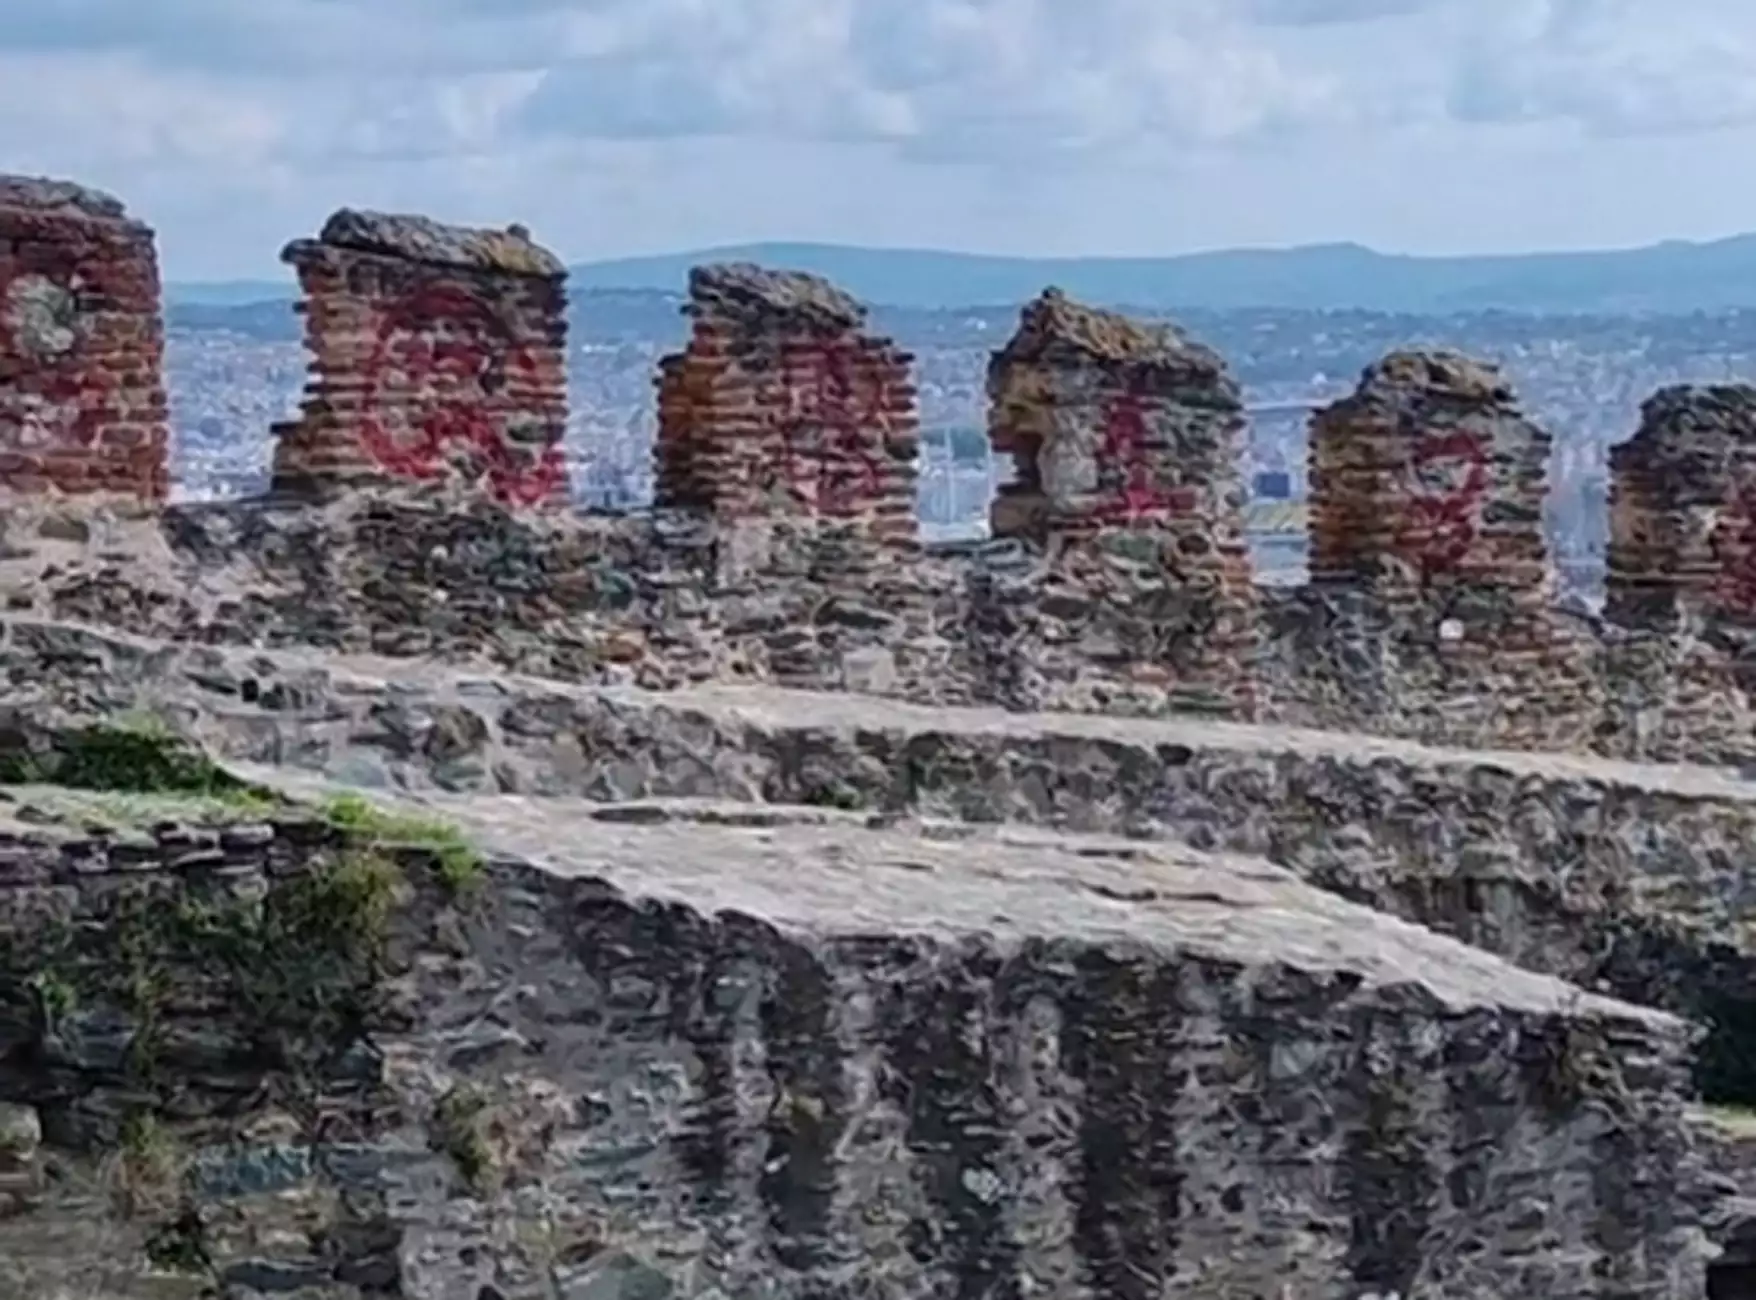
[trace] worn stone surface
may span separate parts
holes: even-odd
[[[846,520],[873,536],[905,545],[914,542],[918,401],[910,370],[912,357],[884,338],[863,333],[865,310],[829,282],[804,273],[771,271],[744,263],[697,267],[690,279],[691,340],[683,351],[661,359],[657,382],[656,497],[661,506],[682,507],[735,518],[801,517]]]
[[[441,223],[423,215],[382,213],[343,208],[329,216],[317,240],[332,246],[463,269],[525,275],[547,280],[565,276],[565,266],[554,253],[532,241],[527,230],[516,225],[500,230],[463,227]]]
[[[1268,864],[1179,848],[1016,831],[928,837],[816,812],[739,815],[462,796],[427,801],[493,855],[489,874],[467,896],[446,891],[421,852],[402,852],[383,961],[310,1068],[291,1074],[263,1052],[265,1016],[247,1017],[196,938],[153,946],[143,916],[214,916],[225,898],[294,888],[346,847],[339,833],[288,818],[98,830],[53,792],[12,789],[0,809],[0,935],[5,941],[0,1099],[43,1137],[18,1157],[39,1179],[0,1223],[0,1279],[34,1297],[85,1285],[121,1300],[197,1294],[203,1285],[343,1300],[390,1294],[425,1300],[623,1296],[1042,1294],[1071,1297],[1402,1294],[1601,1297],[1604,1280],[1642,1300],[1698,1297],[1706,1252],[1696,1191],[1706,1175],[1679,1092],[1689,1035],[1666,1016],[1594,997],[1315,890]],[[128,1066],[148,1025],[121,967],[80,945],[86,933],[156,961],[148,1073]],[[47,906],[73,938],[46,956],[33,944]],[[121,901],[159,890],[162,914]],[[85,996],[44,998],[64,978]]]
[[[162,379],[163,337],[158,266],[152,230],[127,216],[119,200],[69,181],[0,175],[0,494],[119,493],[156,501],[167,495],[167,411]]]
[[[299,420],[277,427],[273,486],[281,493],[308,496],[375,482],[459,482],[515,507],[564,504],[570,489],[562,445],[567,416],[564,267],[521,231],[480,231],[440,225],[425,218],[341,210],[331,216],[318,239],[294,241],[282,255],[299,273],[312,371]]]
[[[601,799],[696,798],[796,804],[1177,839],[1201,849],[1257,854],[1353,901],[1433,927],[1525,966],[1598,990],[1683,1012],[1710,1026],[1700,1068],[1715,1098],[1756,1103],[1756,1062],[1743,1027],[1756,1010],[1741,846],[1756,835],[1756,789],[1722,771],[1548,755],[1486,754],[1287,728],[908,706],[852,696],[726,687],[660,693],[580,687],[381,659],[164,646],[58,625],[14,621],[0,654],[1,683],[17,698],[41,698],[104,713],[147,705],[177,717],[212,750],[237,760],[299,768],[370,790],[418,789]]]

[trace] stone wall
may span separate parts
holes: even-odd
[[[156,501],[168,493],[166,401],[162,381],[163,338],[158,267],[153,232],[129,216],[119,199],[69,182],[0,174],[0,491],[29,495],[53,491],[75,494],[116,493]]]
[[[1723,772],[1561,756],[1450,750],[1341,734],[1188,720],[1135,720],[906,704],[818,692],[712,686],[662,692],[485,675],[482,669],[383,658],[171,645],[27,620],[0,624],[0,686],[16,705],[54,703],[101,715],[147,710],[166,716],[225,759],[313,771],[359,789],[616,801],[697,799],[868,812],[884,819],[1043,827],[1256,856],[1357,904],[1419,924],[1580,987],[1680,1013],[1707,1027],[1699,1080],[1712,1100],[1756,1106],[1756,947],[1746,922],[1743,846],[1756,836],[1756,790]]]
[[[518,506],[565,505],[570,488],[562,444],[567,414],[564,267],[517,226],[500,231],[443,226],[424,218],[342,210],[330,216],[317,239],[293,241],[281,254],[299,273],[312,371],[299,420],[278,426],[273,483],[278,492],[308,495],[368,482],[464,479],[497,500]]]
[[[855,521],[875,536],[905,542],[916,537],[917,396],[909,369],[912,358],[885,339],[864,334],[865,308],[824,280],[804,273],[771,271],[744,263],[697,267],[690,276],[691,337],[685,351],[661,360],[658,385],[657,500],[663,506],[703,510],[722,517],[809,517]]]
[[[864,331],[864,308],[818,278],[745,266],[702,267],[691,279],[692,340],[660,368],[659,513],[652,517],[519,523],[494,511],[565,500],[562,269],[521,231],[475,231],[345,210],[286,254],[299,268],[315,368],[301,419],[281,429],[273,502],[173,512],[118,550],[110,522],[8,510],[0,590],[14,606],[190,635],[470,657],[581,680],[759,680],[938,701],[1145,715],[1190,711],[1472,744],[1723,762],[1756,762],[1752,664],[1737,593],[1740,424],[1756,401],[1740,388],[1667,390],[1649,406],[1648,430],[1618,454],[1618,526],[1607,624],[1549,607],[1539,518],[1547,437],[1526,419],[1493,369],[1447,353],[1399,353],[1368,369],[1357,392],[1315,421],[1313,581],[1295,591],[1256,589],[1241,537],[1238,388],[1216,355],[1169,326],[1145,325],[1045,292],[992,361],[993,438],[1021,475],[994,505],[995,544],[921,554],[912,509],[917,416],[907,354]],[[140,234],[99,200],[37,185],[20,219]],[[37,365],[14,383],[35,412],[69,373]],[[1640,590],[1689,616],[1659,618]],[[404,482],[430,495],[379,499]],[[286,501],[334,500],[304,514]]]
[[[285,773],[249,768],[256,791],[215,801],[37,785],[0,791],[0,1285],[21,1296],[309,1293],[330,1300],[551,1300],[555,1295],[823,1296],[855,1279],[873,1300],[979,1290],[1097,1300],[1139,1295],[1510,1295],[1597,1300],[1607,1283],[1643,1300],[1699,1300],[1706,1260],[1701,1211],[1712,1195],[1682,1102],[1689,1032],[1670,1016],[1598,998],[1315,890],[1265,864],[1166,845],[1022,832],[923,835],[795,807],[740,821],[733,810],[461,797],[312,814],[275,797],[313,788]],[[11,718],[0,749],[62,772],[82,733]]]
[[[730,519],[677,510],[626,519],[515,511],[459,487],[455,495],[359,493],[319,508],[279,501],[180,506],[128,516],[79,508],[12,509],[0,516],[0,603],[17,610],[202,642],[315,647],[495,665],[570,680],[668,686],[718,680],[868,692],[900,699],[1145,716],[1187,711],[1239,718],[1238,697],[1167,670],[1179,643],[1156,639],[1184,607],[1160,569],[1128,550],[1136,534],[1115,529],[1067,559],[1010,543],[903,552],[850,521]],[[1638,637],[1576,619],[1571,630],[1590,692],[1523,700],[1491,694],[1480,676],[1434,677],[1443,656],[1431,623],[1395,623],[1352,592],[1262,592],[1257,719],[1423,738],[1445,744],[1576,749],[1638,759],[1756,763],[1748,697],[1729,672],[1727,653],[1692,633]],[[1693,682],[1721,682],[1706,708]]]
[[[1041,660],[1095,654],[1123,691],[1163,689],[1183,705],[1244,717],[1254,710],[1255,589],[1243,535],[1241,465],[1245,424],[1240,390],[1217,355],[1167,324],[1149,325],[1074,302],[1052,288],[1024,308],[1015,334],[992,358],[989,370],[990,436],[995,452],[1011,457],[1017,472],[992,503],[991,533],[1048,548],[1050,559],[1040,583],[1002,604],[1000,614],[1041,647]],[[1057,669],[1048,667],[1042,689],[1024,694],[1039,704],[1053,697]]]

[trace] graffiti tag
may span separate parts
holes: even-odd
[[[1425,576],[1451,571],[1467,556],[1479,533],[1481,509],[1489,484],[1487,457],[1480,437],[1461,431],[1419,438],[1411,452],[1407,482],[1406,513],[1398,548]]]
[[[794,382],[790,377],[785,390],[781,434],[795,482],[812,483],[816,510],[826,515],[851,515],[870,503],[880,492],[882,464],[877,448],[884,422],[879,392],[860,392],[854,378],[849,347],[818,344],[797,354],[806,372]]]
[[[1123,522],[1132,522],[1147,516],[1161,515],[1184,504],[1158,480],[1147,454],[1148,431],[1146,405],[1141,395],[1129,391],[1111,400],[1105,408],[1102,441],[1100,447],[1101,464],[1106,474],[1120,477],[1119,489],[1112,500],[1100,507],[1105,515]]]
[[[477,297],[455,287],[435,284],[407,296],[385,313],[366,369],[365,415],[360,426],[361,443],[379,467],[391,475],[421,481],[436,480],[456,465],[483,482],[494,499],[510,505],[537,505],[564,494],[566,479],[561,420],[548,416],[523,420],[495,400],[515,382],[535,381],[540,363],[530,346],[515,339],[505,321]],[[384,415],[405,395],[414,411],[400,430],[387,428]]]

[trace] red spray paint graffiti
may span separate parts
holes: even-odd
[[[1120,492],[1100,504],[1100,513],[1108,520],[1127,523],[1189,509],[1195,504],[1193,490],[1172,490],[1160,482],[1147,454],[1147,409],[1143,395],[1130,391],[1111,400],[1105,411],[1099,470],[1120,474]]]
[[[493,498],[510,505],[537,505],[565,495],[566,474],[559,421],[547,416],[536,440],[523,440],[512,436],[504,409],[495,410],[495,400],[515,378],[536,376],[540,366],[529,345],[516,341],[504,321],[478,298],[453,286],[433,285],[408,296],[385,313],[366,371],[365,414],[360,429],[362,444],[380,467],[392,475],[418,480],[437,479],[459,457],[485,482]],[[400,437],[386,428],[381,415],[392,387],[414,394],[407,433]]]
[[[877,450],[884,422],[879,393],[860,394],[853,375],[851,350],[847,346],[819,345],[801,350],[797,358],[807,372],[801,381],[787,384],[781,430],[794,482],[813,482],[815,506],[820,515],[855,514],[879,495],[882,484],[882,464]]]
[[[1479,437],[1458,431],[1419,438],[1411,453],[1408,478],[1407,514],[1399,540],[1399,548],[1426,576],[1451,571],[1466,557],[1478,534],[1482,504],[1490,484],[1485,450]]]

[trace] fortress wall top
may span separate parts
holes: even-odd
[[[490,660],[571,679],[644,681],[756,680],[950,703],[1140,715],[1193,711],[1477,745],[1580,750],[1654,759],[1756,762],[1756,696],[1739,632],[1744,442],[1756,404],[1749,389],[1667,390],[1649,402],[1647,428],[1617,455],[1610,625],[1549,609],[1540,518],[1546,436],[1525,418],[1494,368],[1449,353],[1393,353],[1314,423],[1314,582],[1292,592],[1257,589],[1242,540],[1240,391],[1218,355],[1168,326],[1143,324],[1044,292],[990,364],[994,445],[1018,458],[1021,480],[994,508],[998,544],[951,554],[908,555],[918,420],[908,354],[864,332],[865,309],[820,278],[741,265],[699,268],[691,278],[691,342],[661,367],[660,484],[663,509],[652,520],[515,522],[496,508],[565,501],[563,267],[521,231],[474,231],[345,210],[284,254],[299,270],[315,371],[300,421],[284,429],[275,470],[281,501],[164,514],[142,564],[115,565],[115,530],[92,519],[41,519],[15,505],[1,521],[0,592],[14,607],[155,632]],[[0,185],[0,218],[17,230],[61,223],[96,240],[133,238],[151,259],[150,235],[107,197],[53,182]],[[60,371],[0,356],[0,410],[41,410],[40,389]],[[1712,618],[1643,624],[1634,595],[1651,593]],[[379,489],[306,511],[297,492],[365,481]],[[443,479],[453,486],[413,506],[387,487]],[[20,316],[57,346],[53,311]]]
[[[818,276],[742,264],[695,267],[690,276],[691,339],[683,352],[662,359],[658,381],[659,430],[655,450],[658,504],[706,510],[720,517],[758,518],[792,514],[856,521],[876,535],[909,542],[917,535],[915,491],[919,420],[909,354],[864,331],[866,312],[856,301]]]
[[[762,682],[919,701],[1138,716],[1193,712],[1477,747],[1587,751],[1642,760],[1756,764],[1756,700],[1735,656],[1683,630],[1641,637],[1560,613],[1575,674],[1561,684],[1512,672],[1501,689],[1491,653],[1461,664],[1432,638],[1446,607],[1400,617],[1351,590],[1264,590],[1254,613],[1255,654],[1230,664],[1202,652],[1214,635],[1192,594],[1128,548],[1142,535],[1111,529],[1096,542],[1050,554],[1008,543],[906,554],[851,521],[722,519],[689,510],[611,518],[513,510],[460,486],[456,492],[352,493],[320,509],[287,500],[195,504],[145,512],[136,520],[90,518],[69,502],[0,512],[0,604],[17,611],[213,644],[300,645],[394,656],[483,663],[566,680],[666,687],[701,681]]]
[[[1410,594],[1442,585],[1499,588],[1526,602],[1544,599],[1546,553],[1541,521],[1551,437],[1522,415],[1510,386],[1493,365],[1446,351],[1406,351],[1389,354],[1365,370],[1356,391],[1313,417],[1309,452],[1311,495],[1310,573],[1315,582],[1347,581]]]
[[[163,345],[159,271],[152,229],[129,217],[119,199],[71,182],[0,174],[0,489],[25,494],[106,492],[158,501],[167,494],[167,409],[162,377]]]
[[[291,242],[281,256],[296,268],[306,300],[301,304],[313,369],[299,420],[278,427],[273,479],[276,490],[310,495],[371,481],[463,479],[497,500],[520,506],[559,505],[569,498],[563,443],[567,417],[565,268],[517,225],[502,231],[445,226],[422,217],[339,210],[331,216],[316,239]]]
[[[1013,456],[1018,475],[995,502],[991,523],[996,536],[1086,535],[1106,525],[1163,527],[1187,536],[1215,559],[1242,555],[1241,520],[1244,414],[1240,389],[1217,354],[1167,324],[1150,324],[1074,302],[1052,287],[1023,308],[1015,335],[989,360],[990,439],[995,451]]]
[[[1041,545],[1067,539],[1036,582],[1013,587],[1005,616],[1055,669],[1021,684],[1020,703],[1039,708],[1058,698],[1057,681],[1080,681],[1073,697],[1098,688],[1070,659],[1093,658],[1129,685],[1229,716],[1250,715],[1256,593],[1243,532],[1241,466],[1245,425],[1240,388],[1216,353],[1167,324],[1152,324],[1077,303],[1052,287],[1023,308],[1015,335],[989,360],[990,443],[1015,459],[1016,481],[1001,487],[991,510],[992,533]]]
[[[1496,734],[1522,745],[1568,747],[1579,742],[1597,708],[1601,684],[1591,675],[1591,647],[1576,620],[1554,614],[1542,517],[1551,437],[1523,414],[1511,387],[1496,366],[1445,349],[1392,352],[1365,369],[1355,392],[1313,415],[1310,434],[1310,587],[1302,593],[1304,634],[1322,627],[1325,644],[1293,647],[1294,695],[1324,676],[1362,713],[1398,714],[1398,727]],[[1353,682],[1339,664],[1318,662],[1338,656],[1355,660]]]
[[[1640,424],[1632,439],[1611,449],[1612,488],[1606,583],[1606,616],[1632,628],[1662,627],[1680,620],[1722,621],[1747,627],[1756,624],[1756,387],[1741,385],[1676,385],[1659,389],[1642,404]]]

